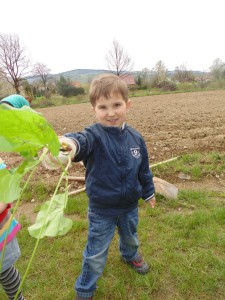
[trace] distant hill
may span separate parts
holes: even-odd
[[[78,81],[82,83],[90,83],[91,81],[96,75],[104,73],[110,73],[110,71],[109,70],[97,69],[76,69],[68,71],[67,71],[56,74],[50,74],[50,76],[49,77],[57,80],[61,77],[59,76],[63,76],[72,80],[73,81]],[[30,77],[26,77],[27,81],[31,83],[39,78],[36,76],[32,76]],[[136,77],[142,72],[140,71],[134,71],[130,73],[135,77]],[[200,71],[192,71],[195,75],[199,76],[202,72]],[[172,71],[168,71],[168,75],[171,76],[176,72],[173,69]],[[153,75],[155,73],[151,71],[150,70],[149,75]]]
[[[65,77],[66,78],[70,78],[71,80],[78,81],[82,83],[90,82],[96,75],[104,73],[109,73],[109,71],[100,69],[99,70],[89,69],[75,69],[73,70],[64,72],[57,74],[52,74],[52,77],[59,79],[61,75]]]
[[[104,73],[112,73],[108,70],[100,69],[76,69],[68,71],[67,71],[56,74],[50,74],[49,77],[57,80],[61,77],[59,76],[63,76],[72,80],[73,81],[78,81],[82,83],[90,83],[93,78],[98,75]],[[25,78],[31,83],[39,78],[37,77],[39,76],[31,76]],[[135,77],[141,72],[139,71],[134,71],[130,73]]]
[[[49,77],[57,80],[61,77],[60,76],[71,79],[73,81],[78,81],[82,83],[84,83],[91,82],[91,81],[96,75],[104,73],[109,73],[109,71],[100,69],[99,70],[91,69],[76,69],[68,71],[67,71],[56,74],[50,74]],[[37,77],[39,76],[32,76],[30,77],[26,77],[27,81],[31,83],[39,78]]]

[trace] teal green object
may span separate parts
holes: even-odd
[[[18,108],[22,108],[24,106],[30,106],[29,102],[22,96],[17,94],[13,94],[15,95],[11,95],[2,99],[0,102],[5,102],[11,104],[13,107]]]
[[[0,170],[6,169],[6,166],[3,161],[1,164],[0,162]]]

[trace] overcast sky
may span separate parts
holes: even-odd
[[[32,63],[45,63],[51,70],[51,74],[76,69],[107,69],[105,56],[112,47],[113,39],[117,40],[134,62],[134,70],[141,70],[145,68],[152,69],[157,61],[162,60],[169,71],[185,63],[187,69],[194,70],[207,71],[217,57],[225,62],[225,43],[224,38],[225,21],[223,0],[131,0],[37,0],[2,0],[0,6],[0,33],[18,34],[20,41],[25,47]]]

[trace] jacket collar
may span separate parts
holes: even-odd
[[[99,127],[106,131],[108,132],[117,135],[115,134],[119,134],[123,132],[125,132],[123,131],[127,128],[127,124],[125,122],[123,123],[121,128],[118,127],[114,127],[104,126],[100,124],[97,125],[101,126]]]

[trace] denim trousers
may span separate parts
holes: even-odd
[[[75,284],[75,289],[78,295],[82,297],[91,297],[96,289],[98,279],[101,275],[104,269],[107,257],[109,247],[114,235],[115,229],[118,228],[119,240],[119,249],[122,257],[127,261],[135,259],[137,255],[137,251],[139,244],[137,236],[138,212],[138,208],[134,208],[133,210],[125,213],[121,213],[114,216],[106,216],[94,213],[95,212],[89,210],[88,215],[89,222],[88,237],[87,243],[83,253],[82,271]]]
[[[4,256],[3,261],[2,268],[0,271],[0,273],[4,272],[6,270],[16,263],[21,254],[18,242],[16,237],[14,237],[10,242],[6,244],[4,252]],[[0,251],[0,262],[2,258],[3,251]]]

